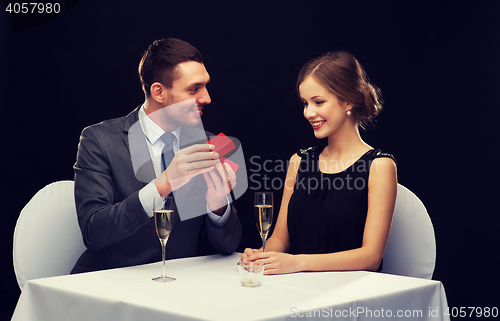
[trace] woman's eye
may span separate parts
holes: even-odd
[[[324,104],[324,101],[316,101],[316,103],[315,101],[316,105],[320,105]]]

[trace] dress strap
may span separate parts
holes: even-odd
[[[299,151],[297,151],[297,155],[302,158],[306,157],[305,156],[314,158],[319,156],[319,154],[323,151],[324,147],[318,146],[312,146],[314,147],[310,147],[303,149],[299,149]],[[379,149],[372,149],[367,152],[363,155],[371,158],[375,158],[386,157],[391,158],[394,162],[398,163],[397,162],[395,158],[392,154],[384,152]]]
[[[312,147],[311,147],[303,149],[299,149],[299,150],[297,153],[298,156],[302,158],[305,156],[313,157],[317,157],[322,151],[325,148],[323,147],[318,146],[314,146]]]
[[[383,152],[379,149],[373,149],[369,151],[365,154],[365,155],[372,158],[377,158],[386,157],[391,158],[394,162],[398,163],[397,162],[395,158],[392,154],[384,152]]]

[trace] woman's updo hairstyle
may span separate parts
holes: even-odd
[[[315,80],[328,89],[340,99],[349,102],[353,105],[350,116],[354,116],[359,126],[364,129],[369,122],[381,111],[382,107],[381,91],[375,85],[371,84],[363,68],[354,56],[348,52],[342,51],[337,52],[331,52],[310,61],[304,65],[299,74],[297,81],[297,92],[300,84],[309,76],[312,76]]]

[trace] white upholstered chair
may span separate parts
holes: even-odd
[[[434,231],[432,223],[425,207],[418,197],[405,187],[398,184],[396,204],[390,233],[383,259],[383,265],[382,272],[387,273],[429,279],[431,279],[434,271],[436,256],[436,247]]]
[[[22,210],[15,227],[13,245],[13,262],[17,280],[21,290],[28,280],[39,278],[69,274],[76,261],[85,249],[77,220],[74,196],[74,181],[59,181],[48,185],[36,193]]]

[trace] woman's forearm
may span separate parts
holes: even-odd
[[[382,258],[382,255],[373,252],[368,249],[361,248],[341,252],[324,254],[316,254],[310,255],[304,254],[296,255],[296,259],[298,270],[303,271],[346,271],[361,270],[374,271],[378,269]]]

